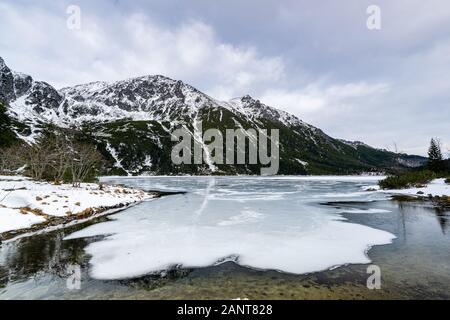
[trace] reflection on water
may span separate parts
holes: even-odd
[[[47,234],[38,235],[2,245],[0,252],[0,299],[17,298],[48,299],[113,299],[117,298],[134,299],[218,298],[281,299],[336,299],[391,298],[395,299],[414,298],[425,299],[429,298],[450,299],[450,238],[448,230],[449,212],[438,210],[419,203],[400,203],[387,200],[374,194],[361,200],[340,196],[333,198],[330,191],[329,198],[315,199],[317,207],[328,207],[339,212],[352,223],[357,223],[392,233],[397,237],[392,244],[372,248],[369,253],[372,263],[380,266],[382,273],[382,290],[367,290],[367,265],[349,265],[332,270],[304,275],[287,274],[274,271],[253,270],[229,262],[211,267],[183,269],[175,268],[160,275],[150,275],[127,280],[104,281],[92,279],[89,275],[91,257],[85,254],[85,246],[100,239],[88,238],[63,241],[65,236],[93,224],[110,219],[104,217],[92,222]],[[68,290],[66,284],[69,274],[66,268],[71,265],[81,265],[81,290]],[[299,184],[298,190],[320,189],[329,184],[320,181],[313,185],[306,186]],[[357,182],[345,182],[349,187],[348,192],[357,193],[365,183]],[[182,185],[163,185],[163,189],[182,189]],[[229,189],[230,182],[226,180],[216,184]],[[129,184],[143,184],[136,179],[123,182]],[[342,190],[344,182],[332,182]],[[229,197],[242,197],[239,193],[233,194],[226,192]],[[205,192],[198,182],[198,193]]]

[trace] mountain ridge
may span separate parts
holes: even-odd
[[[57,90],[46,82],[36,81],[30,76],[10,70],[0,56],[0,101],[8,106],[6,112],[13,120],[28,128],[20,132],[13,128],[19,138],[32,143],[46,125],[50,124],[62,128],[74,128],[89,135],[87,139],[96,144],[110,163],[108,172],[124,174],[183,174],[256,174],[258,166],[249,165],[235,166],[219,165],[214,172],[210,163],[196,166],[175,166],[170,164],[170,131],[182,126],[190,130],[192,136],[198,136],[194,123],[202,121],[204,129],[215,128],[220,130],[240,128],[249,129],[271,128],[280,130],[281,143],[280,154],[280,174],[361,173],[359,172],[399,170],[422,164],[425,158],[394,153],[373,148],[363,143],[344,141],[332,138],[319,129],[286,112],[266,105],[248,95],[228,101],[219,101],[202,92],[189,84],[160,75],[148,75],[111,82],[98,81],[64,88]]]

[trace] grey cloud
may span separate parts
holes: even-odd
[[[225,2],[202,0],[178,1],[157,0],[115,1],[76,1],[82,10],[83,28],[78,32],[65,29],[66,8],[72,1],[41,1],[37,4],[30,1],[2,1],[0,5],[0,53],[11,67],[60,86],[96,80],[116,80],[126,77],[159,73],[182,80],[217,98],[227,98],[248,93],[280,108],[291,112],[336,137],[361,140],[378,147],[392,147],[394,140],[400,149],[408,152],[424,154],[431,136],[439,136],[450,150],[450,35],[450,3],[445,0],[420,1],[416,0],[376,0],[382,11],[382,30],[369,32],[366,27],[366,7],[374,1],[328,0],[321,1],[291,0],[284,1],[256,0],[241,1],[231,0]]]

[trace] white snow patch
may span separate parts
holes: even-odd
[[[106,149],[111,155],[115,161],[114,167],[122,169],[129,175],[132,175],[126,170],[125,170],[121,163],[122,160],[119,157],[118,152],[109,144],[111,143],[107,143],[106,148]]]
[[[146,155],[143,165],[147,167],[151,167],[152,165],[152,159],[150,155]]]
[[[15,221],[24,222],[21,224],[17,222],[18,228],[26,224],[26,228],[31,225],[25,223],[36,223],[45,220],[42,216],[33,214],[31,211],[23,217],[15,219],[12,215],[13,211],[21,215],[19,208],[40,209],[43,214],[51,216],[62,216],[75,215],[89,208],[112,207],[122,204],[132,204],[143,200],[149,198],[148,194],[140,190],[121,187],[117,186],[105,185],[101,188],[100,185],[92,183],[84,183],[79,187],[73,187],[69,184],[55,185],[45,182],[40,182],[27,179],[23,177],[0,176],[0,215],[5,214],[0,220],[0,224],[10,226],[15,226]]]
[[[380,186],[378,185],[371,185],[369,186],[364,186],[363,185],[362,190],[367,191],[376,191],[380,190]]]
[[[445,179],[436,179],[431,182],[424,188],[411,188],[407,189],[389,190],[382,190],[382,192],[393,194],[408,195],[412,195],[416,196],[423,192],[422,196],[429,196],[427,195],[438,196],[450,196],[450,184],[445,183]]]
[[[35,215],[31,213],[26,214],[22,214],[19,210],[15,209],[5,208],[0,207],[0,233],[20,229],[31,227],[34,224],[44,222],[45,218]]]
[[[29,180],[29,178],[21,176],[12,176],[4,175],[0,175],[0,180],[7,181],[18,181]]]
[[[295,160],[305,167],[306,166],[310,165],[308,163],[308,162],[300,160],[301,159],[296,158]]]

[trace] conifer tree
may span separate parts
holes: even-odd
[[[441,145],[439,139],[435,138],[431,138],[430,146],[428,152],[428,158],[429,156],[428,163],[429,169],[435,172],[438,172],[442,170],[443,158],[441,149]]]

